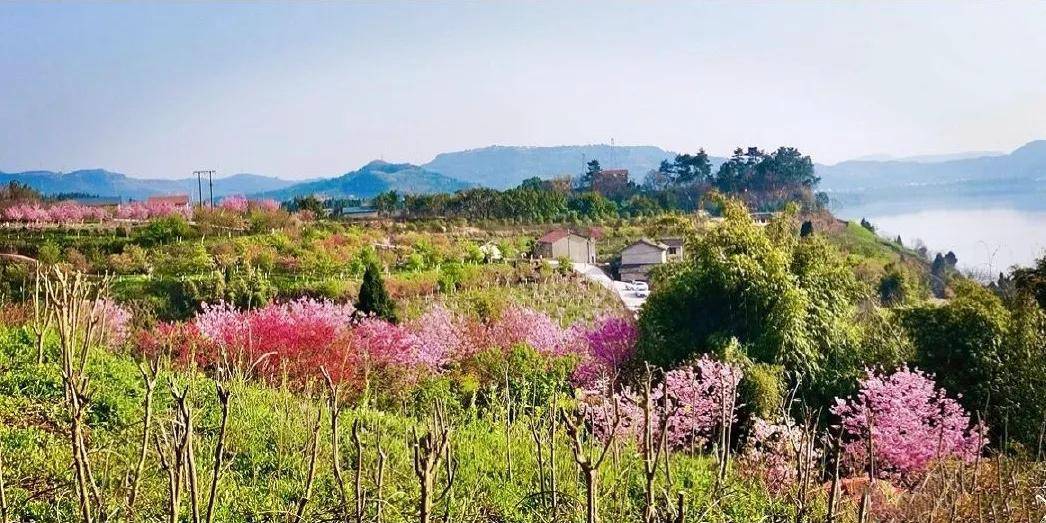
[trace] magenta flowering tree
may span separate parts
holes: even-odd
[[[233,196],[228,196],[222,199],[219,205],[221,209],[227,210],[238,213],[242,213],[247,211],[249,203],[246,197],[239,195],[231,195]]]
[[[638,332],[634,321],[629,318],[608,315],[597,319],[590,328],[579,328],[574,335],[578,341],[582,358],[571,378],[575,386],[586,387],[593,385],[599,379],[609,379],[616,383],[619,368],[634,355]]]
[[[986,443],[984,426],[971,426],[970,415],[953,399],[948,397],[943,389],[937,388],[932,378],[923,372],[904,367],[889,375],[868,371],[855,398],[848,400],[837,399],[831,413],[840,417],[842,431],[850,440],[844,447],[844,460],[851,468],[857,470],[865,468],[868,461],[868,441],[870,437],[874,453],[875,473],[881,476],[910,480],[926,470],[934,459],[955,458],[970,461],[980,453]]]

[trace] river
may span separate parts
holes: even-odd
[[[953,251],[958,258],[960,269],[982,277],[998,274],[1014,265],[1027,266],[1046,254],[1046,210],[1033,210],[1004,207],[969,208],[941,208],[911,211],[890,210],[881,206],[858,206],[837,209],[836,214],[843,218],[857,220],[865,218],[875,225],[882,236],[892,238],[899,235],[906,246],[913,246],[921,242],[932,252]]]

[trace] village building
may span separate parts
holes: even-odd
[[[589,236],[585,236],[565,229],[554,229],[537,240],[534,250],[535,257],[540,258],[553,259],[565,257],[576,263],[596,263],[596,239]]]
[[[655,267],[669,262],[682,260],[684,247],[682,238],[665,238],[657,241],[647,238],[643,238],[626,247],[621,253],[621,261],[619,271],[621,281],[648,281],[650,272]]]
[[[668,238],[663,238],[659,241],[668,247],[666,254],[666,257],[669,262],[678,261],[682,261],[684,253],[684,242],[683,238],[675,237],[670,237]]]
[[[623,194],[628,188],[629,171],[626,169],[609,169],[594,173],[592,181],[592,190],[606,197],[611,197]]]
[[[191,203],[188,194],[173,194],[175,195],[151,196],[147,198],[146,203],[151,205],[166,204],[177,206],[187,206]]]

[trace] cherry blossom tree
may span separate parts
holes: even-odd
[[[251,207],[255,208],[262,211],[270,212],[278,210],[280,208],[280,204],[276,200],[270,199],[261,199],[257,200],[253,200],[249,202]]]
[[[734,396],[742,375],[740,368],[731,364],[717,361],[705,355],[692,366],[685,366],[665,373],[662,382],[652,388],[650,397],[652,416],[656,419],[667,418],[665,429],[669,447],[678,449],[693,446],[702,447],[710,443],[723,422],[732,424],[736,422]],[[613,395],[611,383],[605,377],[596,380],[594,386],[581,391],[582,402],[587,420],[596,436],[609,433],[613,412],[611,396],[618,406],[617,410],[621,420],[617,433],[637,438],[641,435],[643,419],[643,396],[627,386]],[[661,438],[660,429],[656,429],[655,438]]]
[[[247,211],[249,203],[246,197],[239,195],[231,195],[233,196],[228,196],[222,199],[219,205],[221,209],[227,210],[238,213],[242,213]]]
[[[868,370],[855,397],[847,400],[837,399],[831,413],[840,417],[842,430],[851,440],[844,446],[844,461],[853,469],[864,469],[868,460],[869,437],[874,454],[875,472],[881,476],[910,480],[927,470],[933,459],[954,458],[971,461],[979,454],[986,443],[984,426],[971,426],[970,415],[953,399],[948,397],[943,389],[937,388],[932,377],[920,371],[903,367],[889,375]]]
[[[253,369],[271,379],[286,371],[294,378],[305,378],[315,376],[321,366],[328,366],[332,372],[343,367],[345,352],[340,343],[349,330],[354,310],[350,305],[340,305],[327,301],[304,298],[287,303],[270,305],[249,311],[239,311],[226,302],[213,305],[205,304],[193,323],[204,337],[215,344],[221,353],[218,357],[227,365]]]
[[[487,335],[488,346],[506,349],[519,344],[526,344],[540,353],[548,355],[562,355],[575,352],[576,346],[574,337],[570,331],[561,327],[547,315],[529,308],[520,306],[511,306],[504,310],[499,318],[488,326]]]
[[[437,370],[448,362],[468,355],[473,352],[469,342],[467,323],[465,319],[455,314],[442,305],[434,305],[418,318],[407,323],[407,328],[414,333],[415,341],[415,363],[431,370]]]

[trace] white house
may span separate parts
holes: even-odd
[[[620,277],[624,281],[647,281],[650,269],[657,265],[667,263],[669,246],[664,243],[645,238],[643,238],[623,249],[621,253],[621,264],[619,270]]]

